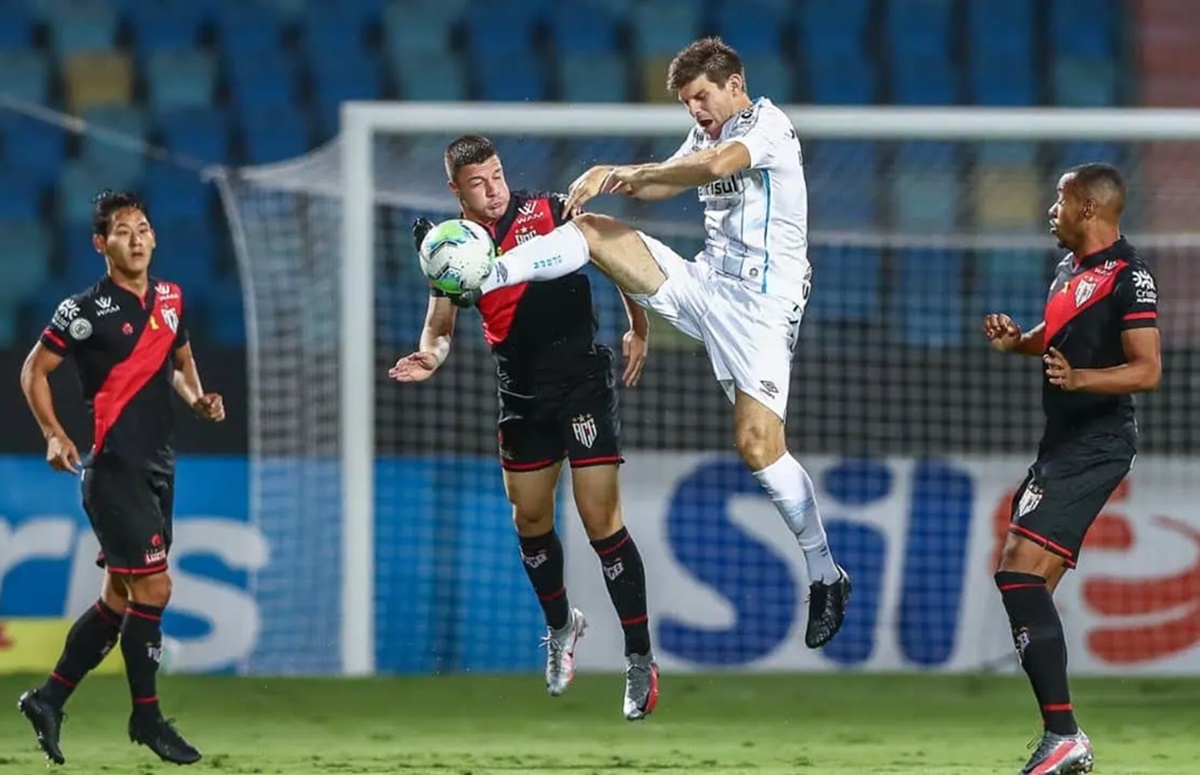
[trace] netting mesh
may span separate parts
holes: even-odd
[[[732,453],[732,414],[700,346],[656,320],[643,384],[621,394],[624,442],[636,467],[626,467],[626,516],[648,559],[656,637],[667,658],[692,666],[976,666],[1012,651],[990,575],[1009,496],[1030,460],[1042,426],[1037,362],[994,355],[977,331],[984,313],[1005,310],[1026,327],[1037,324],[1057,252],[1045,227],[1057,173],[1070,163],[1110,160],[1129,172],[1132,199],[1125,226],[1159,277],[1165,362],[1163,390],[1139,400],[1144,473],[1134,478],[1109,518],[1132,536],[1123,545],[1099,545],[1101,562],[1116,561],[1127,577],[1144,574],[1111,551],[1151,557],[1162,544],[1138,515],[1183,506],[1196,491],[1186,467],[1200,440],[1192,415],[1200,324],[1200,275],[1193,263],[1196,146],[1183,143],[870,142],[814,139],[805,144],[814,285],[793,372],[788,443],[818,481],[835,553],[856,577],[856,596],[845,631],[820,658],[794,644],[807,581],[790,537]],[[419,214],[439,219],[456,215],[440,156],[451,137],[382,135],[374,146],[375,224],[374,343],[376,456],[376,655],[381,671],[533,669],[540,612],[519,566],[495,453],[495,372],[474,312],[461,313],[450,359],[427,384],[391,385],[386,368],[417,346],[429,296],[411,246],[410,224]],[[337,142],[286,164],[239,170],[225,185],[252,313],[256,516],[275,549],[273,571],[257,579],[266,617],[282,617],[256,658],[298,669],[335,669],[337,661],[340,489],[337,471],[341,149]],[[564,139],[494,135],[512,189],[562,190],[591,162],[660,159],[676,150],[679,138],[636,137]],[[1101,605],[1083,582],[1068,580],[1059,598],[1078,643],[1112,630],[1109,657],[1084,658],[1084,670],[1131,664],[1162,644],[1111,612],[1119,583]],[[700,204],[687,193],[663,204],[596,199],[594,208],[630,220],[690,258],[702,245]],[[609,619],[602,581],[564,501],[571,595]],[[601,340],[618,350],[626,321],[615,288],[593,275]],[[1191,554],[1175,546],[1166,570],[1182,574],[1153,594],[1191,598]],[[616,625],[598,632],[595,658],[597,667],[620,663]]]

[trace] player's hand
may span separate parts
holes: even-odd
[[[412,226],[412,234],[414,241],[415,250],[419,254],[424,239],[435,224],[428,218],[421,217],[414,220]]]
[[[476,307],[482,296],[482,292],[478,289],[465,291],[460,294],[447,294],[446,296],[455,307],[462,308]]]
[[[983,330],[993,348],[1000,352],[1011,352],[1016,349],[1021,340],[1022,334],[1021,328],[1006,314],[990,314],[985,317],[983,325]]]
[[[1055,348],[1051,347],[1043,357],[1046,373],[1051,384],[1055,385],[1067,391],[1072,391],[1078,388],[1078,375],[1060,351]]]
[[[621,167],[607,166],[594,166],[578,177],[571,185],[568,190],[568,194],[564,207],[564,212],[569,213],[577,212],[584,204],[599,194],[614,193],[624,193],[623,189],[628,187],[618,178],[618,171]]]
[[[220,422],[224,421],[226,415],[223,403],[223,398],[220,394],[210,393],[202,396],[195,401],[192,405],[193,410],[202,418],[214,422]]]
[[[47,441],[47,451],[46,458],[49,465],[55,470],[78,474],[81,463],[81,458],[77,449],[71,440],[64,435],[52,435]]]
[[[648,349],[648,334],[641,334],[630,328],[624,335],[622,341],[622,350],[625,361],[625,367],[622,379],[623,384],[627,387],[635,387],[640,378],[646,358]]]
[[[423,351],[418,351],[399,359],[389,371],[388,376],[392,379],[399,382],[420,382],[426,380],[434,374],[440,366],[437,355],[431,352]]]

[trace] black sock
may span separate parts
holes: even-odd
[[[523,565],[538,597],[548,626],[556,630],[565,627],[569,620],[569,607],[564,582],[564,558],[562,546],[556,532],[552,529],[547,533],[537,536],[519,536],[520,548]]]
[[[66,638],[64,649],[53,672],[39,691],[39,695],[61,708],[66,702],[79,682],[92,670],[98,666],[116,643],[121,631],[121,615],[111,609],[102,601],[98,601],[75,621]]]
[[[622,528],[609,537],[590,542],[599,557],[609,596],[619,616],[624,633],[626,654],[648,654],[651,648],[647,609],[645,573],[641,556],[636,544],[626,528]]]
[[[1062,624],[1045,579],[1036,575],[999,570],[994,576],[1008,614],[1015,644],[1023,667],[1031,683],[1042,713],[1045,729],[1055,734],[1072,735],[1078,732],[1070,698],[1066,668],[1067,654]]]
[[[160,714],[156,686],[156,676],[161,656],[162,643],[161,620],[164,608],[129,602],[121,634],[121,646],[135,715],[154,717]]]

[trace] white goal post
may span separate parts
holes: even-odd
[[[375,362],[371,348],[375,327],[375,308],[370,302],[375,286],[376,185],[373,164],[374,143],[379,136],[468,133],[524,135],[552,138],[620,136],[683,136],[692,123],[683,108],[671,105],[455,104],[347,102],[341,108],[340,163],[341,248],[340,273],[340,455],[343,530],[341,603],[343,612],[340,636],[343,672],[354,676],[375,671],[374,459],[375,453]],[[993,140],[1052,141],[1200,141],[1200,110],[901,108],[824,108],[786,106],[802,141],[844,139],[980,141]],[[643,159],[611,159],[615,162],[637,163]]]

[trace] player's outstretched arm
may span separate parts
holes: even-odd
[[[47,442],[47,463],[56,470],[77,473],[81,460],[77,449],[58,420],[54,407],[52,393],[49,382],[49,374],[59,367],[64,359],[38,342],[34,345],[23,364],[20,376],[20,384],[32,412]]]
[[[751,166],[752,161],[748,148],[740,141],[732,140],[710,149],[677,157],[665,162],[637,165],[591,167],[570,186],[567,204],[568,210],[580,207],[592,198],[602,193],[619,193],[638,198],[666,198],[689,188],[700,186],[726,177]]]
[[[1000,352],[1013,353],[1029,356],[1040,357],[1045,351],[1044,335],[1045,323],[1040,323],[1028,332],[1023,332],[1017,323],[1005,314],[996,313],[985,316],[982,330],[994,349]]]
[[[388,373],[389,377],[398,382],[417,382],[430,378],[444,362],[449,354],[458,309],[448,298],[439,296],[430,296],[426,319],[420,339],[418,351],[400,358]]]
[[[173,354],[174,371],[172,380],[173,388],[183,401],[201,417],[214,422],[220,422],[226,419],[222,395],[215,393],[205,393],[203,388],[195,359],[189,342],[176,348]]]

